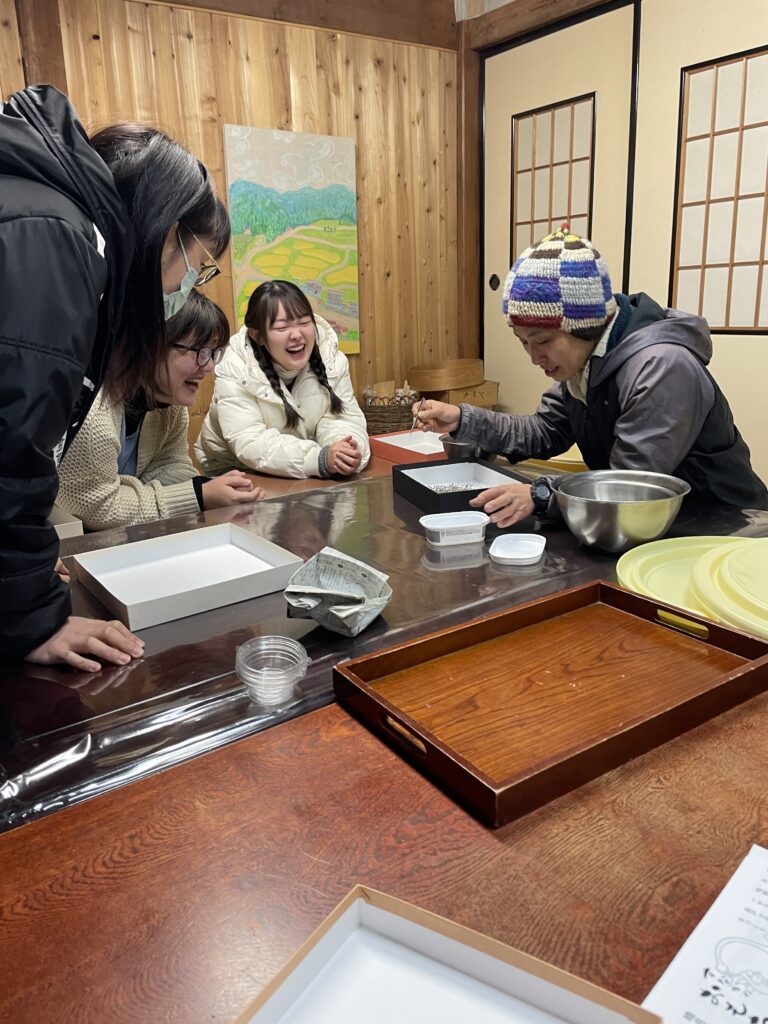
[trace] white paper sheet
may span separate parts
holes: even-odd
[[[768,1024],[768,850],[754,845],[643,1003],[644,1007],[660,1015],[666,1024]]]

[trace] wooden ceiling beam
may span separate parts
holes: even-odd
[[[512,0],[512,2],[466,22],[468,29],[468,45],[475,50],[482,50],[503,43],[537,29],[574,16],[604,4],[607,0]]]
[[[245,16],[434,47],[456,51],[458,47],[458,29],[455,19],[453,0],[378,0],[374,4],[362,3],[358,0],[180,0],[150,0],[152,2],[237,16]]]

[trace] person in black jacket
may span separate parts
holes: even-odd
[[[165,320],[181,307],[194,284],[202,285],[218,272],[216,260],[229,243],[229,220],[203,164],[156,128],[136,124],[112,125],[88,139],[69,100],[52,86],[32,86],[14,95],[0,110],[0,519],[0,650],[3,662],[21,658],[43,663],[63,662],[81,670],[99,670],[99,660],[125,664],[142,653],[143,643],[120,624],[72,617],[68,588],[55,571],[59,541],[47,519],[57,494],[57,467],[101,386],[117,400],[137,393],[153,376],[159,348],[165,345]]]
[[[605,261],[587,240],[573,234],[564,226],[524,252],[509,272],[504,291],[503,312],[530,359],[554,382],[533,415],[515,415],[428,401],[418,413],[422,429],[449,431],[459,441],[471,441],[485,449],[504,453],[512,463],[528,458],[549,459],[577,444],[589,469],[642,470],[673,474],[689,483],[693,499],[738,508],[768,509],[768,490],[752,469],[749,449],[736,427],[728,402],[707,368],[713,350],[707,322],[698,316],[662,307],[646,294],[613,294]],[[551,484],[543,477],[532,486],[518,483],[489,488],[470,503],[483,508],[497,526],[507,527],[533,513],[551,510]]]

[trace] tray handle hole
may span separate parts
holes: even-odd
[[[422,756],[426,756],[427,752],[426,746],[420,738],[413,734],[411,730],[390,715],[385,713],[381,717],[382,724],[394,734],[399,739],[406,742],[410,746],[414,747],[417,752]]]
[[[663,624],[675,629],[689,634],[701,639],[708,639],[709,635],[709,630],[707,626],[701,623],[696,622],[662,609],[656,609],[657,619]]]

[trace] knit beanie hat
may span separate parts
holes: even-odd
[[[617,309],[605,261],[589,241],[571,233],[566,223],[560,229],[544,237],[541,241],[525,250],[509,271],[504,285],[502,309],[510,326],[536,327],[560,330],[583,340],[598,340]]]

